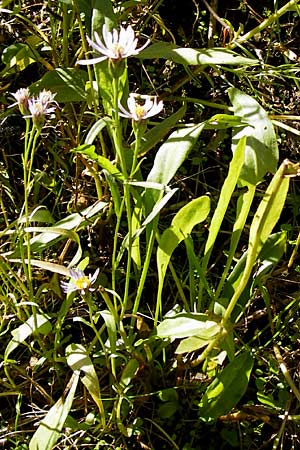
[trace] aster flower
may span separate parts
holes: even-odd
[[[69,282],[61,281],[61,287],[64,292],[67,293],[79,291],[81,295],[84,295],[87,291],[92,292],[96,290],[93,286],[97,279],[99,272],[99,267],[92,276],[90,273],[87,277],[82,270],[78,269],[70,269],[70,274],[71,278]]]
[[[16,93],[11,93],[11,95],[15,98],[16,102],[9,106],[12,107],[18,105],[20,111],[22,115],[28,114],[29,110],[29,108],[28,103],[30,94],[29,93],[29,89],[27,88],[21,88],[16,91]]]
[[[79,60],[76,64],[86,65],[95,64],[106,59],[117,61],[124,59],[128,57],[137,55],[139,53],[149,44],[150,40],[149,40],[141,47],[137,49],[138,40],[135,36],[133,28],[129,25],[126,29],[121,26],[119,31],[113,28],[112,32],[108,31],[107,27],[104,23],[102,30],[103,42],[96,31],[94,34],[95,43],[87,35],[87,42],[94,50],[102,56],[85,60]]]
[[[48,91],[44,89],[44,90],[39,93],[37,100],[39,102],[46,108],[49,106],[47,105],[55,103],[57,107],[58,105],[58,104],[54,99],[56,93],[53,94],[52,92],[48,90]]]
[[[124,108],[119,101],[119,115],[132,120],[138,122],[145,120],[161,112],[163,108],[163,101],[157,101],[157,97],[152,96],[135,94],[131,93],[127,101],[128,111]],[[143,102],[142,104],[141,99]]]
[[[28,100],[28,107],[30,114],[24,117],[31,117],[35,126],[38,128],[42,128],[45,120],[45,116],[54,112],[58,103],[54,99],[55,95],[50,91],[43,90],[37,98],[33,97]],[[54,103],[55,103],[55,106],[49,106]]]

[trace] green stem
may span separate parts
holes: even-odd
[[[231,266],[240,237],[244,229],[245,224],[252,204],[256,189],[256,185],[252,185],[248,184],[248,191],[240,197],[241,203],[242,205],[239,212],[233,228],[231,241],[228,258],[227,257],[226,265],[223,271],[222,276],[217,288],[215,295],[215,299],[219,298],[221,292]]]
[[[136,314],[138,310],[141,297],[145,283],[151,259],[153,247],[155,241],[156,229],[153,228],[151,231],[149,242],[148,241],[145,260],[143,265],[143,269],[141,274],[137,291],[133,307],[132,314],[134,315]]]
[[[275,13],[271,15],[257,26],[244,35],[243,36],[239,36],[236,40],[234,40],[230,46],[232,48],[243,43],[248,41],[253,37],[275,22],[283,15],[290,10],[299,3],[299,0],[291,0],[281,8],[276,11]]]
[[[27,229],[29,226],[29,204],[30,184],[33,161],[37,140],[41,130],[40,130],[33,126],[29,134],[29,139],[28,137],[29,127],[28,118],[26,121],[26,134],[23,161],[24,187],[24,204],[25,226]],[[28,282],[29,295],[30,301],[34,301],[33,289],[32,280],[32,273],[30,261],[31,257],[30,237],[30,233],[26,232],[26,236],[27,256],[26,254],[27,263],[24,262],[23,266],[25,271]]]
[[[113,92],[114,114],[114,120],[113,135],[116,153],[118,159],[120,164],[121,170],[126,182],[128,179],[128,175],[125,156],[122,141],[122,126],[120,122],[119,113],[118,101],[119,85],[119,78],[115,76],[113,78]],[[122,307],[120,317],[121,321],[125,313],[127,308],[129,291],[129,287],[131,271],[131,251],[133,239],[132,238],[132,223],[131,210],[130,187],[129,183],[123,183],[124,197],[126,209],[128,233],[128,253],[126,271],[126,275]]]

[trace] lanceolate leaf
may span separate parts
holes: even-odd
[[[229,412],[239,401],[246,391],[248,384],[250,375],[253,365],[253,360],[251,354],[247,352],[244,352],[230,362],[214,380],[207,389],[200,403],[200,417],[207,419],[216,419],[220,416]]]
[[[52,450],[55,444],[59,438],[63,427],[71,409],[80,375],[80,371],[76,371],[72,376],[67,386],[68,394],[66,395],[62,395],[58,401],[51,407],[46,416],[41,422],[38,428],[31,439],[29,446],[29,450]]]
[[[139,156],[143,155],[149,151],[167,135],[176,124],[184,115],[186,110],[186,106],[184,104],[180,109],[170,116],[161,122],[160,122],[148,131],[143,137],[139,151]],[[135,141],[130,147],[134,148]]]
[[[138,57],[145,59],[152,59],[163,58],[180,64],[189,65],[244,65],[257,64],[258,61],[254,59],[244,57],[228,49],[222,48],[202,49],[182,48],[170,43],[158,42],[148,47],[140,53]]]
[[[28,318],[27,321],[11,332],[13,338],[9,342],[5,350],[4,355],[4,361],[8,358],[12,351],[14,350],[30,336],[35,333],[39,333],[45,335],[47,335],[51,330],[51,325],[47,317],[43,315],[39,314],[35,314],[35,315]]]
[[[181,128],[173,132],[162,146],[161,146],[156,155],[153,166],[147,178],[147,181],[161,184],[167,186],[169,182],[174,176],[179,168],[187,157],[190,151],[196,142],[205,125],[204,123],[189,127]],[[151,210],[154,203],[159,199],[160,192],[148,190],[145,195],[145,199],[148,209]]]
[[[180,242],[187,238],[194,226],[204,221],[208,216],[210,209],[210,198],[207,196],[203,196],[189,202],[189,203],[179,210],[173,219],[170,227],[164,231],[159,242],[159,247],[157,251],[157,261],[159,280],[159,285],[162,285],[165,275],[167,267],[173,252]]]
[[[84,372],[84,376],[80,378],[82,382],[85,386],[98,407],[103,420],[104,418],[104,411],[102,402],[101,398],[99,382],[98,377],[93,364],[85,348],[80,344],[70,344],[66,349],[67,362],[74,372],[80,371]]]
[[[266,112],[253,97],[246,94],[235,88],[230,88],[228,91],[229,97],[233,105],[234,114],[243,118],[248,122],[248,126],[237,127],[233,128],[232,147],[234,153],[242,136],[247,136],[244,164],[240,176],[240,180],[245,184],[249,183],[255,185],[261,181],[267,172],[273,173],[277,170],[278,158],[278,149],[275,131],[273,125]]]

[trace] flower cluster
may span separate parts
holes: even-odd
[[[44,124],[45,116],[53,113],[58,105],[54,98],[56,94],[54,94],[50,91],[45,90],[41,91],[37,97],[30,97],[30,94],[28,88],[20,88],[16,93],[12,93],[16,101],[12,106],[18,105],[20,111],[22,115],[26,118],[31,117],[36,128],[41,129]]]
[[[79,291],[82,296],[87,292],[91,292],[95,291],[94,285],[97,279],[99,272],[99,267],[92,276],[90,273],[87,277],[83,271],[77,268],[78,269],[70,269],[70,274],[71,278],[69,282],[61,281],[61,287],[64,292],[67,293]]]
[[[119,33],[115,28],[110,33],[104,23],[102,30],[103,42],[101,40],[97,32],[94,33],[95,42],[93,41],[87,36],[87,40],[90,46],[98,53],[102,56],[85,60],[80,60],[76,63],[83,65],[95,64],[107,59],[118,61],[128,57],[137,55],[139,53],[149,44],[149,40],[141,47],[137,49],[138,40],[135,36],[133,28],[129,25],[126,29],[121,26]]]
[[[119,115],[126,118],[131,119],[136,122],[140,122],[156,115],[162,111],[163,107],[163,101],[157,101],[157,97],[155,96],[142,95],[131,93],[128,98],[127,102],[128,112],[119,101]]]

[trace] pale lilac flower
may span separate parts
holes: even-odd
[[[128,57],[137,55],[139,53],[149,44],[150,40],[147,41],[143,46],[138,49],[137,48],[138,39],[135,37],[135,33],[132,27],[129,25],[126,29],[121,26],[119,32],[115,28],[110,33],[104,23],[102,30],[103,42],[96,31],[94,34],[95,43],[87,35],[87,40],[90,46],[98,53],[102,56],[85,60],[79,60],[76,64],[86,65],[95,64],[106,59],[116,60],[120,60]]]
[[[37,102],[39,102],[47,109],[49,104],[52,104],[55,103],[57,107],[58,105],[54,98],[56,94],[56,93],[53,94],[52,92],[48,90],[48,91],[44,89],[44,90],[39,93],[37,100]]]
[[[99,272],[99,267],[92,276],[90,273],[87,277],[82,270],[78,269],[70,269],[70,274],[71,278],[69,282],[60,281],[61,287],[64,292],[67,293],[79,291],[83,296],[87,291],[92,292],[96,290],[93,286],[97,279]]]
[[[31,117],[35,126],[38,128],[42,128],[45,120],[45,116],[50,114],[54,112],[58,104],[54,99],[55,95],[50,91],[42,90],[37,98],[33,97],[28,100],[28,107],[30,114],[24,117]],[[56,106],[50,106],[54,104]]]
[[[131,93],[127,101],[128,111],[124,108],[119,101],[119,115],[126,118],[131,119],[137,122],[147,119],[161,112],[163,108],[163,101],[157,101],[157,97],[153,96],[135,94]],[[143,102],[142,104],[141,99]]]
[[[30,96],[28,88],[21,88],[16,91],[16,93],[12,93],[10,94],[14,96],[15,100],[17,101],[8,107],[14,107],[12,106],[18,105],[20,111],[22,115],[28,114],[29,110],[28,106],[29,96]]]

